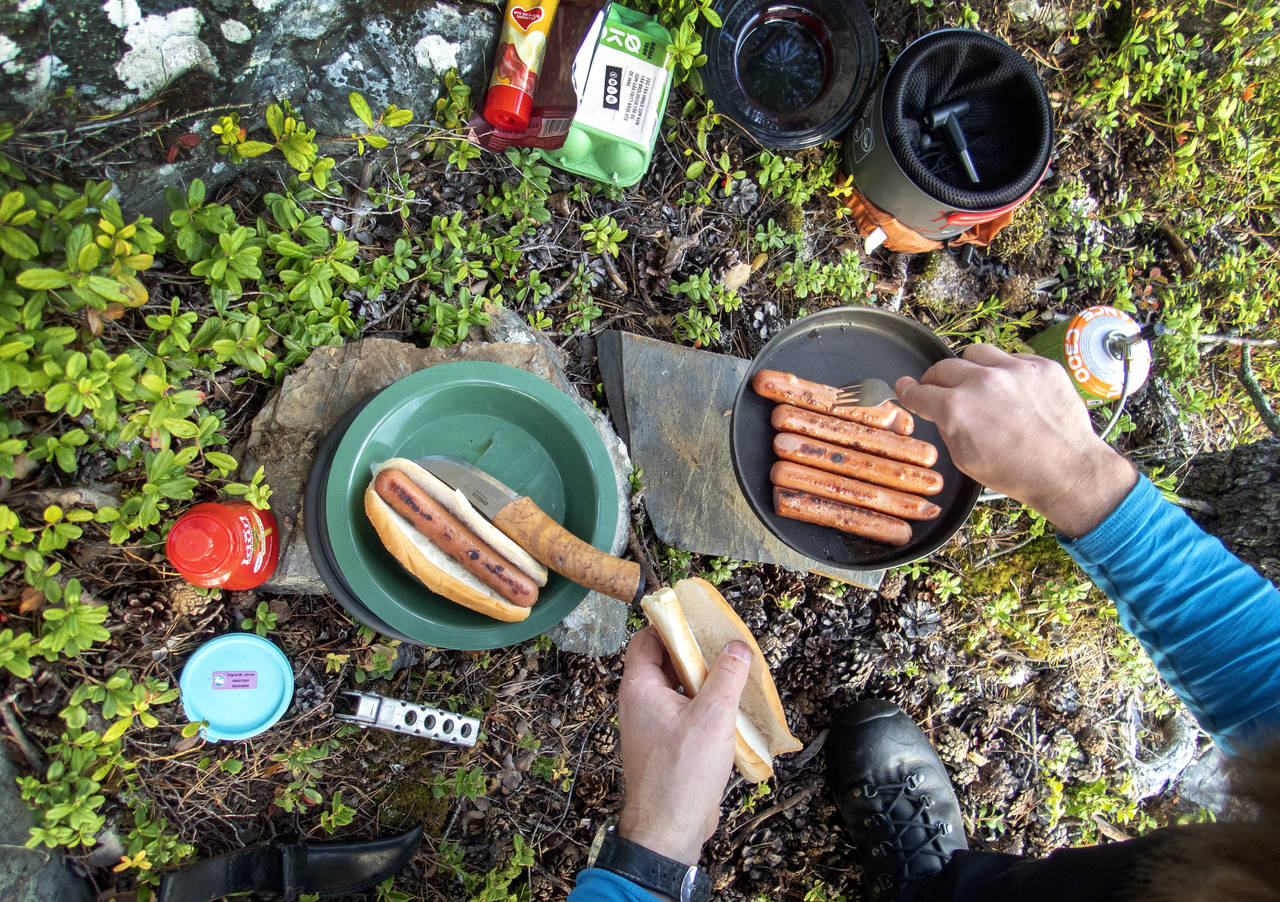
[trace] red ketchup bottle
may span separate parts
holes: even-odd
[[[196,586],[243,590],[257,587],[270,578],[277,565],[279,546],[277,521],[269,511],[260,511],[247,501],[199,503],[182,515],[173,526],[166,541],[166,554],[184,579]]]

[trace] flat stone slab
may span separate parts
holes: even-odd
[[[730,416],[735,395],[750,365],[749,360],[689,348],[613,330],[598,337],[598,355],[611,415],[641,473],[645,504],[656,534],[666,544],[701,554],[779,565],[792,570],[810,572],[865,588],[877,588],[886,571],[839,567],[801,555],[771,535],[751,510],[735,479],[730,453]]]
[[[491,307],[491,323],[482,333],[486,340],[468,341],[450,348],[422,348],[393,339],[367,338],[344,346],[317,348],[299,368],[288,375],[255,418],[242,459],[241,478],[247,480],[261,464],[272,491],[270,502],[280,528],[281,549],[277,570],[261,590],[283,594],[330,594],[314,565],[305,538],[303,501],[307,477],[318,446],[350,408],[398,380],[427,367],[455,361],[495,362],[519,367],[553,384],[576,402],[592,420],[610,452],[622,515],[610,551],[620,556],[627,546],[631,464],[625,447],[602,412],[586,401],[564,375],[555,346],[523,325],[515,316]],[[626,640],[626,604],[593,591],[550,636],[565,650],[598,655],[614,653]]]

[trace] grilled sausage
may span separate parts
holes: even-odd
[[[944,479],[936,471],[855,451],[845,447],[790,433],[777,433],[773,443],[775,453],[780,459],[807,465],[864,481],[916,494],[933,495],[941,491]]]
[[[537,600],[538,589],[534,581],[487,545],[404,474],[388,467],[377,474],[374,484],[375,491],[393,510],[470,573],[506,600],[522,607],[531,607]]]
[[[930,443],[886,430],[867,426],[786,404],[775,406],[771,419],[773,427],[779,431],[795,433],[837,444],[843,445],[868,453],[930,468],[938,459],[937,448]]]
[[[822,498],[800,491],[775,487],[773,493],[775,512],[780,516],[829,527],[877,541],[897,546],[906,545],[911,539],[911,526],[903,520]]]
[[[801,491],[853,506],[908,520],[933,520],[941,513],[941,507],[919,496],[862,482],[804,465],[780,461],[774,464],[770,472],[771,482],[778,487]]]
[[[911,414],[890,401],[871,407],[843,404],[837,402],[838,389],[832,386],[799,378],[793,374],[763,368],[753,376],[752,386],[756,393],[767,399],[838,417],[865,425],[888,430],[901,435],[910,435],[914,430],[914,419]]]

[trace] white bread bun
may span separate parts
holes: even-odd
[[[708,675],[708,655],[713,660],[729,641],[741,640],[751,651],[750,671],[738,710],[735,750],[735,763],[743,777],[756,784],[773,776],[772,758],[779,754],[800,750],[802,744],[789,732],[775,684],[756,641],[746,626],[715,588],[705,580],[693,578],[676,582],[674,589],[662,588],[640,600],[642,608],[661,636],[687,695],[696,695]]]
[[[503,622],[518,622],[527,619],[531,609],[510,603],[475,577],[396,512],[378,495],[371,480],[363,498],[365,512],[383,544],[399,563],[432,591],[470,609]],[[545,584],[548,572],[512,541],[481,517],[462,496],[412,461],[396,458],[384,462],[375,469],[374,475],[393,466],[476,533],[484,541],[541,585]],[[484,530],[473,527],[473,518],[464,518],[458,508],[463,505],[483,522]],[[525,569],[524,562],[515,560],[517,556],[533,561],[535,574]]]
[[[548,578],[548,569],[477,511],[462,492],[453,488],[413,461],[405,458],[392,458],[378,465],[374,471],[373,476],[389,467],[395,467],[407,475],[434,500],[451,513],[478,537],[532,579],[539,587],[545,586]]]

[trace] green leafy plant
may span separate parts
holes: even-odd
[[[602,216],[580,225],[580,229],[583,235],[584,242],[591,251],[598,254],[608,254],[612,256],[617,256],[619,252],[619,244],[628,237],[628,230],[621,228],[615,219],[611,216]]]
[[[241,623],[241,629],[253,632],[264,637],[272,630],[276,629],[278,615],[270,610],[268,601],[260,601],[256,607],[252,617],[243,619]]]
[[[402,109],[393,104],[387,106],[375,121],[367,100],[357,92],[351,92],[348,96],[348,104],[367,130],[363,133],[353,132],[349,138],[356,142],[358,154],[364,155],[366,143],[370,148],[377,149],[385,148],[389,142],[387,138],[374,132],[381,128],[393,129],[405,126],[412,122],[414,115],[411,110]]]

